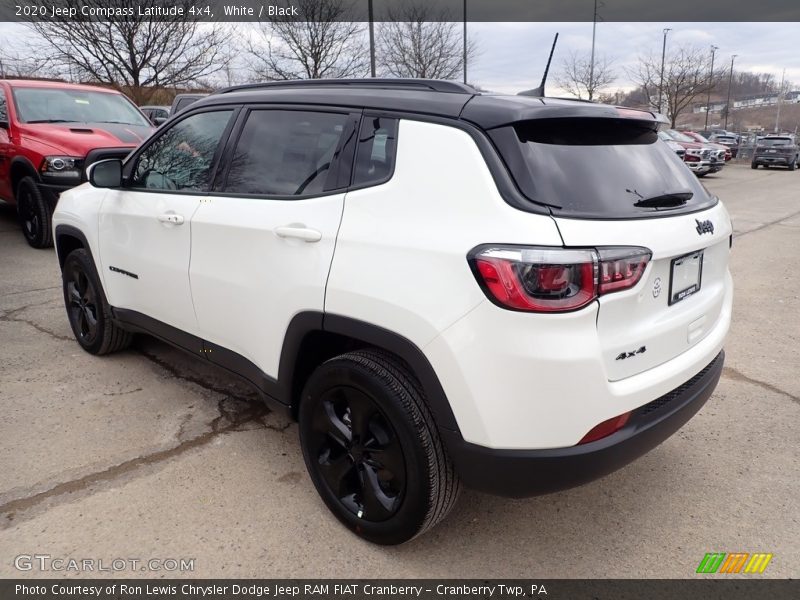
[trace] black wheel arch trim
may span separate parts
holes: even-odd
[[[84,249],[88,252],[96,267],[96,263],[92,254],[91,247],[86,237],[82,231],[75,226],[62,224],[56,226],[54,234],[54,243],[56,252],[60,267],[63,267],[67,253],[62,253],[62,246],[59,241],[65,237],[72,237],[80,241]]]

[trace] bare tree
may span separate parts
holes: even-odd
[[[446,79],[456,79],[460,77],[464,69],[463,40],[458,23],[448,21],[448,15],[443,12],[434,12],[430,4],[412,1],[388,9],[386,21],[381,24],[378,30],[376,46],[381,73],[393,77],[412,77]],[[467,49],[467,60],[471,61],[477,55],[477,45],[470,40]]]
[[[53,70],[50,64],[39,57],[30,55],[26,56],[19,50],[5,45],[0,50],[0,78],[56,78],[59,74]]]
[[[603,90],[611,85],[617,79],[612,67],[612,62],[604,58],[595,57],[594,69],[592,71],[591,59],[573,51],[568,57],[563,60],[561,69],[556,78],[556,82],[562,89],[580,99],[594,100]]]
[[[306,22],[285,20],[261,24],[254,37],[248,43],[248,52],[255,75],[260,79],[275,80],[358,77],[367,75],[369,68],[368,52],[364,40],[362,23],[346,21],[351,5],[343,0],[296,0],[294,4],[300,13],[311,20]]]
[[[179,20],[160,19],[141,15],[140,10],[164,5],[159,0],[57,0],[57,6],[77,9],[78,18],[70,20],[66,18],[49,21],[30,21],[27,26],[38,35],[41,41],[36,51],[46,58],[51,65],[75,73],[78,79],[109,84],[128,93],[138,103],[146,102],[160,88],[178,88],[193,87],[198,79],[209,76],[224,68],[227,55],[223,50],[227,36],[218,24],[199,24],[188,12],[199,0],[175,0],[174,5],[183,7],[185,17]],[[132,9],[132,16],[105,21],[81,16],[80,6],[88,6],[92,9],[107,10],[111,7]]]
[[[704,97],[713,85],[710,75],[709,55],[706,50],[693,47],[683,47],[667,55],[665,62],[663,84],[663,98],[666,103],[668,117],[674,127],[679,115],[692,105],[697,97]],[[650,106],[656,110],[660,110],[658,103],[661,74],[661,55],[640,56],[638,64],[629,74],[634,81],[639,84]]]

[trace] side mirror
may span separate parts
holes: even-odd
[[[92,186],[100,188],[117,188],[122,186],[122,161],[118,159],[105,159],[92,164],[87,169],[87,178]]]
[[[167,117],[155,117],[151,120],[155,126],[159,126],[163,124],[163,123],[167,121]]]

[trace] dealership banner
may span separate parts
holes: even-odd
[[[3,0],[0,4],[0,21],[151,20],[182,20],[248,22],[283,20],[311,21],[324,20],[354,21],[393,21],[410,0],[353,0],[342,3],[347,10],[337,10],[333,15],[316,0]],[[602,20],[609,22],[800,22],[800,2],[796,0],[770,0],[763,2],[748,0],[680,0],[658,1],[626,0],[601,0]],[[569,22],[592,21],[596,5],[590,0],[437,0],[426,6],[426,21],[514,22]]]
[[[524,598],[546,598],[552,600],[756,600],[760,599],[785,600],[800,598],[800,582],[795,580],[735,579],[710,578],[691,580],[564,580],[545,579],[515,580],[290,580],[169,580],[165,579],[87,580],[69,578],[60,580],[0,580],[0,598],[7,600],[35,599],[40,600],[152,600],[156,598],[171,600],[262,600],[266,598],[281,600],[364,600],[372,599],[423,600],[463,599],[468,600],[508,600]]]

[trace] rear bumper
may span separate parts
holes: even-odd
[[[771,164],[782,165],[787,166],[795,162],[795,157],[783,156],[766,156],[760,155],[762,156],[755,156],[752,161],[756,164]]]
[[[442,431],[443,437],[456,469],[465,485],[476,490],[508,497],[525,497],[549,493],[585,484],[621,468],[654,448],[677,431],[705,404],[717,385],[724,363],[724,350],[703,370],[679,387],[634,411],[627,425],[619,431],[603,439],[587,444],[563,448],[532,450],[501,450],[488,448],[467,442],[456,432]]]

